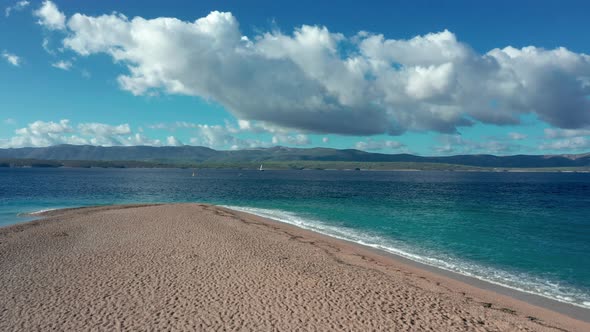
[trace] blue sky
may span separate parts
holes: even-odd
[[[341,1],[337,2],[221,1],[102,1],[98,2],[46,1],[3,1],[0,24],[0,147],[44,146],[62,143],[108,145],[203,145],[218,149],[234,149],[275,146],[355,148],[376,152],[439,155],[470,153],[519,154],[580,153],[590,151],[590,37],[585,33],[590,6],[584,1],[519,1],[478,2],[468,1]]]

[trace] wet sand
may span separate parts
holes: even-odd
[[[45,219],[0,228],[0,331],[173,330],[290,331],[294,330],[415,331],[590,331],[590,323],[467,283],[373,250],[270,220],[214,206],[194,204],[138,205],[58,210],[44,213]]]

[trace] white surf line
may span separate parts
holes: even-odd
[[[50,208],[48,209],[44,209],[32,212],[26,213],[24,214],[29,215],[38,215],[47,212],[57,210],[60,208]]]

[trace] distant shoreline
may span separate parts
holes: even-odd
[[[394,154],[371,152],[355,149],[338,149],[322,147],[298,148],[280,146],[232,150],[217,150],[206,147],[186,145],[178,146],[103,146],[63,144],[45,147],[29,147],[9,149],[0,149],[0,165],[20,164],[29,165],[33,163],[49,167],[58,165],[84,167],[178,167],[259,169],[262,162],[265,169],[384,169],[390,170],[405,169],[437,170],[494,169],[534,169],[539,168],[563,170],[575,170],[584,169],[590,172],[590,153],[566,154],[506,155],[480,154],[469,154],[434,156],[426,156],[403,153]]]
[[[79,208],[48,211],[41,214],[45,219],[0,228],[0,266],[2,270],[0,296],[14,299],[1,315],[0,326],[4,329],[25,323],[33,329],[47,327],[74,328],[85,321],[88,327],[124,321],[130,329],[148,326],[156,328],[185,328],[224,325],[274,322],[286,329],[298,328],[294,324],[298,321],[329,329],[333,320],[354,329],[378,328],[453,330],[460,327],[512,330],[522,327],[537,331],[584,331],[590,329],[590,323],[579,320],[587,317],[555,307],[565,304],[551,303],[548,310],[527,299],[518,299],[473,281],[464,280],[398,257],[275,221],[215,206],[196,204],[149,204]]]
[[[264,169],[272,171],[293,170],[351,171],[437,171],[460,172],[536,172],[559,173],[590,173],[590,167],[526,167],[522,168],[508,167],[482,167],[437,163],[374,162],[332,162],[310,161],[286,161],[282,162],[264,162]],[[140,161],[117,161],[67,160],[63,161],[53,160],[13,159],[0,159],[0,168],[112,168],[140,168],[197,169],[257,170],[262,162],[236,163],[195,163],[189,164]]]

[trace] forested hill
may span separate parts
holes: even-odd
[[[138,161],[161,162],[212,163],[274,162],[287,161],[337,161],[360,162],[393,162],[416,163],[438,163],[484,167],[527,168],[546,167],[590,167],[590,153],[574,155],[518,155],[506,156],[484,155],[463,155],[432,157],[419,156],[408,154],[390,154],[372,153],[351,149],[311,148],[295,148],[279,147],[250,149],[231,151],[220,151],[204,147],[194,146],[164,147],[140,146],[124,146],[108,147],[81,145],[59,145],[50,147],[32,148],[0,149],[0,159],[70,160],[103,161]]]

